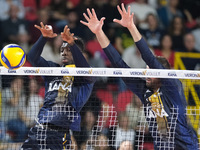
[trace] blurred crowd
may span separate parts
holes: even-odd
[[[200,4],[199,0],[136,0],[39,0],[0,0],[0,46],[1,50],[5,45],[12,43],[18,44],[28,53],[31,47],[41,35],[40,31],[34,27],[35,24],[39,25],[41,21],[45,24],[52,26],[54,31],[59,34],[63,31],[64,26],[68,24],[70,31],[84,40],[86,47],[86,51],[84,55],[92,67],[112,67],[95,37],[89,29],[80,23],[80,20],[84,20],[83,13],[86,12],[86,8],[95,8],[98,17],[106,17],[104,31],[120,54],[128,65],[133,68],[145,68],[146,66],[141,57],[127,29],[124,28],[113,22],[114,18],[121,19],[116,6],[123,2],[126,6],[131,5],[131,10],[134,14],[134,22],[147,42],[153,53],[167,58],[173,69],[176,58],[175,52],[200,53],[200,11],[199,13]],[[143,139],[144,149],[153,149],[152,141],[145,123],[142,129],[137,126],[140,119],[140,124],[145,122],[140,100],[132,93],[128,90],[121,80],[114,78],[99,78],[96,84],[93,92],[88,102],[82,112],[82,132],[73,133],[75,149],[85,149],[106,150],[110,149],[129,150],[135,149],[141,144],[137,138],[142,130],[146,138]],[[11,81],[7,76],[2,76],[2,109],[0,129],[0,142],[23,142],[27,135],[28,130],[34,123],[39,109],[42,105],[44,96],[44,89],[42,77],[13,77]],[[60,55],[58,50],[62,43],[62,39],[59,35],[53,39],[49,39],[44,48],[42,55],[45,59],[60,63]],[[190,70],[199,69],[199,65],[200,59],[183,58],[185,69]],[[28,60],[24,66],[31,66]]]

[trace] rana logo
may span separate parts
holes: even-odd
[[[61,73],[64,74],[69,74],[69,70],[67,69],[63,70],[61,70]]]
[[[71,92],[71,90],[72,84],[70,84],[67,82],[62,82],[54,81],[49,83],[49,87],[48,92],[51,91],[57,90],[61,89],[65,91],[68,90]]]
[[[168,76],[176,77],[178,75],[174,72],[170,72],[169,71]]]
[[[113,74],[116,75],[122,75],[122,72],[120,71],[113,71]]]
[[[8,73],[16,73],[16,70],[8,70]]]
[[[158,116],[161,117],[165,117],[163,116],[168,117],[169,116],[164,109],[165,108],[161,108],[161,111],[158,109],[153,110],[151,106],[147,106],[146,109],[147,113],[146,117],[149,118],[157,118]]]

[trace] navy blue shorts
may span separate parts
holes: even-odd
[[[66,131],[47,127],[44,126],[43,128],[39,126],[36,125],[35,127],[31,128],[28,134],[28,138],[24,143],[21,148],[23,149],[21,150],[35,150],[48,149],[55,150],[70,149],[71,141],[71,137],[69,131],[65,130]]]

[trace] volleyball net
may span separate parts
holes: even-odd
[[[59,115],[66,115],[67,120],[61,120],[61,125],[70,120],[72,124],[78,117],[76,112],[76,108],[69,108],[67,103],[73,103],[67,98],[74,90],[73,86],[87,85],[87,81],[80,78],[95,78],[96,80],[90,96],[86,103],[80,111],[81,121],[81,131],[70,131],[72,141],[69,146],[69,149],[98,149],[103,146],[106,149],[117,149],[121,146],[126,146],[133,149],[154,149],[153,141],[156,141],[158,149],[174,149],[176,142],[177,134],[181,134],[187,130],[180,130],[188,126],[194,131],[193,134],[197,136],[199,144],[200,141],[200,71],[176,70],[146,69],[99,68],[70,68],[62,67],[58,68],[34,67],[23,67],[17,70],[9,70],[0,66],[1,83],[0,110],[0,149],[19,149],[22,143],[27,139],[30,128],[36,125],[41,125],[42,129],[46,127],[40,124],[37,116],[41,108],[45,105],[56,105],[56,108],[52,107],[48,112],[46,118],[51,122],[55,116],[59,119]],[[147,78],[159,79],[161,83],[158,90],[153,92],[151,88],[146,83]],[[41,145],[41,149],[47,149],[45,135],[39,135],[43,132],[38,130],[37,134],[39,145]],[[184,96],[179,93],[181,90],[181,84],[177,84],[179,79],[182,84]],[[182,96],[180,102],[177,94]],[[180,120],[180,116],[185,119]],[[51,91],[52,95],[47,93]],[[194,135],[192,140],[195,141]],[[183,126],[179,127],[183,122]],[[185,106],[185,99],[187,104]]]

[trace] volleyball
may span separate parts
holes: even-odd
[[[26,55],[24,51],[19,45],[15,44],[8,44],[10,45],[6,45],[2,50],[0,56],[1,54],[0,61],[1,63],[5,68],[10,69],[16,70],[17,69],[23,66],[26,60]]]

